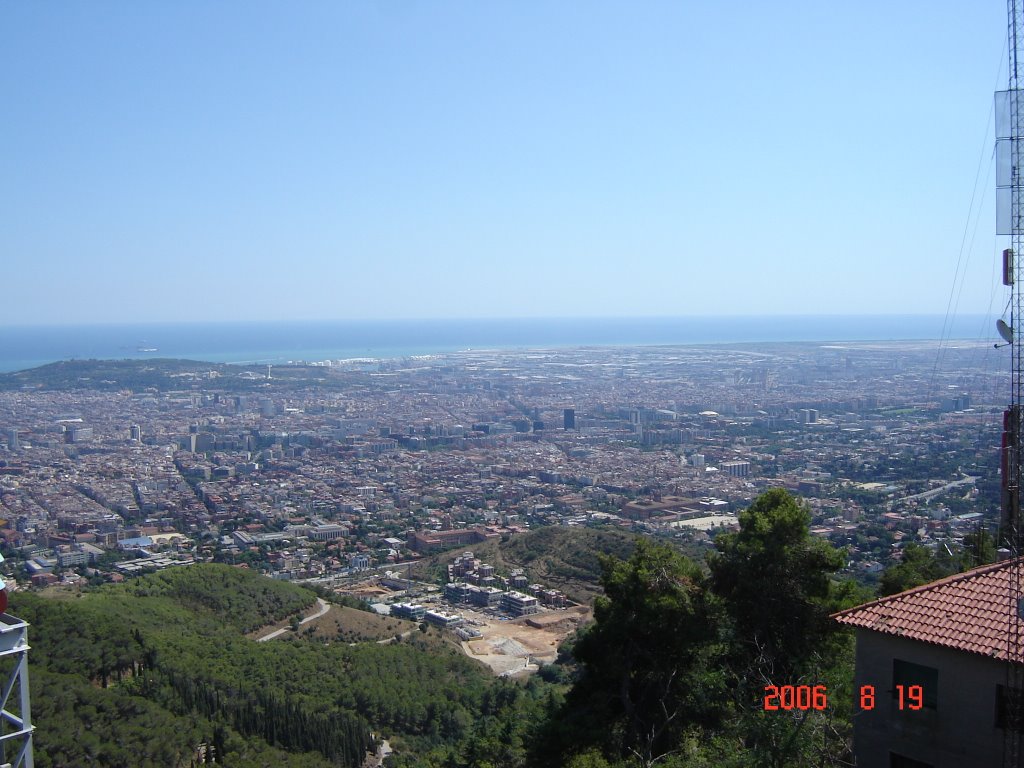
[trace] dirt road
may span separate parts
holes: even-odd
[[[300,620],[300,625],[307,623],[326,614],[330,608],[330,604],[325,600],[321,598],[317,598],[320,610]],[[271,631],[267,634],[257,638],[257,642],[264,642],[270,640],[290,631],[290,626]]]

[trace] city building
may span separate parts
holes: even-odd
[[[503,593],[501,600],[502,609],[515,616],[520,616],[534,614],[539,611],[538,601],[536,597],[531,596],[514,591],[510,591]]]
[[[370,557],[365,553],[354,554],[350,559],[350,567],[355,570],[364,570],[370,568]]]
[[[415,552],[426,553],[461,546],[480,543],[496,538],[500,538],[500,534],[475,528],[473,529],[457,529],[441,531],[422,531],[410,532],[407,537],[407,547]]]
[[[308,534],[309,538],[315,541],[331,541],[348,536],[350,530],[348,527],[336,524],[322,524],[310,528]]]
[[[503,593],[499,589],[491,587],[482,587],[470,586],[468,595],[470,603],[479,607],[490,607],[499,605]]]
[[[445,599],[454,604],[468,602],[471,589],[470,585],[462,583],[456,583],[450,582],[445,585],[444,590],[444,595]]]
[[[747,477],[750,473],[750,461],[733,460],[735,461],[726,461],[721,464],[721,468],[729,477]]]
[[[429,610],[424,613],[423,619],[428,622],[442,628],[453,628],[463,624],[463,619],[459,616],[442,612]]]
[[[406,603],[396,603],[391,606],[391,614],[396,617],[415,621],[419,621],[424,619],[427,610],[422,605]]]
[[[68,443],[76,444],[91,441],[94,437],[94,430],[92,427],[80,426],[73,426],[68,428],[65,434],[65,438]]]

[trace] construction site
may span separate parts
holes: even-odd
[[[346,586],[343,593],[365,600],[380,614],[431,624],[454,634],[466,655],[487,665],[496,676],[519,676],[533,674],[543,665],[555,662],[559,645],[592,617],[592,608],[574,604],[561,593],[538,584],[527,584],[523,571],[515,571],[510,579],[492,575],[492,569],[467,552],[449,567],[449,580],[444,589],[392,573]],[[510,589],[512,585],[528,590],[529,594]]]
[[[554,662],[559,645],[580,626],[591,618],[591,611],[589,607],[576,606],[513,619],[498,618],[473,611],[463,611],[464,620],[480,632],[479,637],[461,640],[462,647],[467,655],[487,665],[496,675],[503,676],[527,675],[536,672],[542,665]]]

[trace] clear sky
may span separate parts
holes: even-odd
[[[959,313],[1000,312],[1007,297],[998,279],[990,168],[992,90],[1006,87],[1004,0],[741,1],[515,2],[376,0],[315,2],[83,1],[0,3],[0,325],[129,321],[825,313],[943,313],[954,289]],[[969,213],[979,165],[977,237]],[[968,245],[955,280],[966,226]]]

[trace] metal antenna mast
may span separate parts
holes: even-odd
[[[1007,633],[1006,726],[1004,730],[1004,767],[1017,768],[1021,765],[1021,726],[1024,722],[1024,655],[1022,649],[1021,621],[1024,617],[1024,603],[1021,584],[1022,529],[1020,517],[1020,493],[1022,480],[1021,419],[1024,402],[1024,348],[1018,326],[1024,315],[1024,297],[1019,289],[1023,278],[1020,255],[1024,252],[1024,106],[1020,89],[1024,67],[1019,57],[1018,44],[1024,42],[1024,0],[1007,0],[1008,18],[1009,81],[1007,90],[996,93],[997,217],[997,234],[1010,236],[1010,247],[1003,251],[1003,282],[1011,288],[1010,323],[1000,320],[997,326],[1000,334],[1011,347],[1012,366],[1011,403],[1004,415],[1002,470],[1003,494],[1001,529],[1002,545],[1010,550],[1011,564],[1009,573],[1011,608]]]
[[[3,612],[0,616],[0,665],[2,669],[3,689],[0,693],[0,760],[5,760],[0,768],[34,768],[33,748],[33,735],[34,727],[31,723],[31,707],[28,676],[28,661],[27,622]]]
[[[31,722],[31,707],[28,674],[28,656],[29,648],[27,635],[28,623],[7,613],[8,596],[5,582],[0,577],[0,680],[3,684],[0,695],[0,768],[34,768],[33,743],[34,727]],[[5,560],[0,555],[0,563]]]

